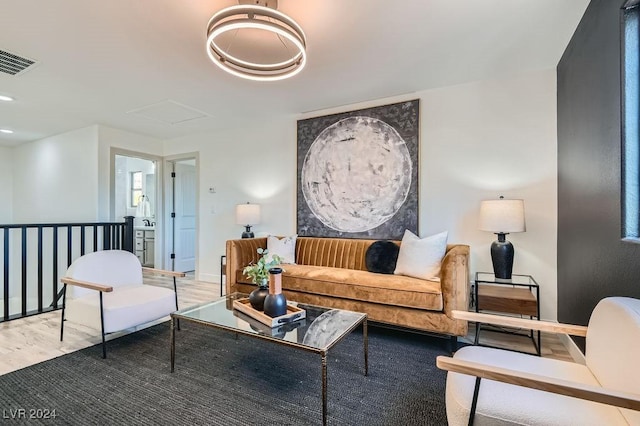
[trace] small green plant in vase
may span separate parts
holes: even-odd
[[[272,255],[270,260],[268,260],[268,249],[258,248],[257,253],[263,256],[255,263],[250,264],[243,269],[243,274],[254,283],[261,287],[267,287],[269,279],[269,270],[277,266],[282,262],[282,258],[277,255]]]
[[[268,260],[268,250],[259,247],[256,252],[262,256],[258,261],[247,266],[243,270],[243,274],[259,287],[251,292],[249,299],[251,306],[258,311],[263,311],[264,307],[264,301],[269,292],[268,288],[269,276],[269,270],[277,266],[282,262],[282,258],[277,255],[272,255],[270,260]]]

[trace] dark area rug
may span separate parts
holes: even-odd
[[[321,360],[319,355],[243,336],[236,340],[234,334],[183,321],[181,331],[176,332],[176,372],[170,373],[170,332],[168,322],[107,342],[107,360],[102,359],[99,345],[0,376],[0,424],[142,425],[318,425],[322,423]],[[446,373],[435,367],[435,356],[448,353],[448,340],[369,326],[369,376],[364,376],[362,334],[357,331],[348,336],[330,351],[328,357],[328,425],[446,425],[444,396]],[[55,419],[36,419],[48,411],[55,410]],[[26,419],[21,417],[21,409],[25,410]]]

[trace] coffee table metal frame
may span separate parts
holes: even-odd
[[[174,373],[175,359],[175,331],[178,326],[180,320],[196,323],[218,329],[229,331],[236,334],[236,339],[239,334],[272,342],[283,345],[318,354],[321,356],[322,386],[322,413],[323,425],[327,425],[327,355],[330,349],[338,343],[362,323],[363,335],[364,365],[364,375],[368,376],[368,333],[367,314],[363,313],[359,313],[361,316],[346,328],[324,348],[317,348],[299,343],[287,341],[276,337],[259,334],[250,331],[205,320],[193,318],[186,315],[188,313],[198,309],[209,307],[213,304],[225,305],[226,301],[243,297],[247,297],[247,295],[235,293],[215,301],[206,303],[177,311],[171,314],[171,330],[170,337],[171,359],[171,373]],[[333,308],[314,307],[315,308],[331,310]]]

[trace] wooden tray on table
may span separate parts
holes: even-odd
[[[251,317],[272,328],[288,323],[306,318],[306,312],[305,310],[293,305],[287,305],[287,313],[284,315],[272,318],[263,312],[255,310],[251,305],[248,298],[233,300],[233,308]]]

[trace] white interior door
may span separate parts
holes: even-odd
[[[176,162],[174,170],[175,174],[174,189],[175,187],[174,198],[175,217],[174,222],[174,270],[182,272],[195,271],[196,239],[196,168],[193,164],[181,162]]]

